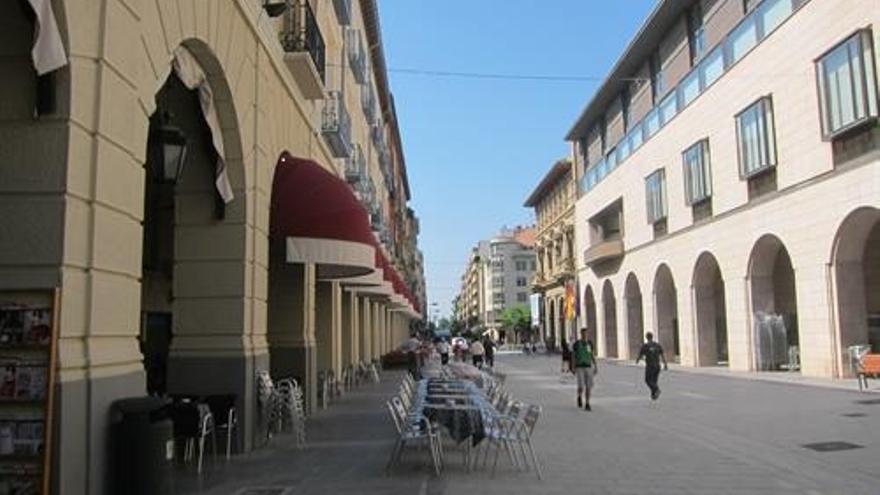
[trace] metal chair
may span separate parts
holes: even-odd
[[[435,473],[439,477],[442,467],[442,452],[439,445],[439,435],[437,430],[422,414],[415,415],[408,413],[403,407],[399,400],[396,403],[393,399],[385,404],[392,418],[398,437],[393,448],[385,471],[390,475],[393,466],[401,461],[405,449],[408,443],[418,442],[428,444],[429,450]]]
[[[215,436],[218,431],[225,434],[226,438],[226,461],[230,460],[234,433],[237,428],[237,418],[235,406],[236,400],[236,395],[211,395],[206,397],[205,401],[208,405],[215,422],[214,428]]]

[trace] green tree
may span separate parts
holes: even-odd
[[[519,305],[504,309],[499,317],[503,327],[507,330],[520,335],[524,340],[531,332],[531,317],[529,307],[525,305]]]

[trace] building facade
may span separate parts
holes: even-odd
[[[634,359],[646,331],[653,331],[670,356],[688,366],[726,366],[739,370],[797,370],[809,376],[840,377],[851,373],[848,350],[853,345],[878,345],[880,207],[880,129],[877,124],[879,9],[857,8],[849,0],[730,0],[668,1],[660,1],[569,133],[580,190],[575,212],[578,271],[585,324],[597,329],[601,356]]]
[[[565,338],[571,340],[573,320],[568,319],[565,310],[566,291],[568,286],[574,282],[576,277],[574,244],[576,187],[571,160],[564,159],[555,163],[532,192],[524,204],[526,208],[533,208],[536,216],[536,229],[535,252],[537,263],[537,270],[531,284],[532,292],[538,295],[539,316],[537,320],[541,328],[540,338],[551,346]]]
[[[533,248],[534,242],[534,229],[530,227],[518,227],[513,229],[504,229],[495,237],[489,240],[481,241],[473,248],[466,270],[462,277],[462,288],[457,299],[457,315],[470,328],[480,326],[484,332],[489,332],[496,339],[507,337],[501,321],[501,315],[506,309],[519,306],[529,308],[530,284],[536,270],[536,262]]]
[[[247,451],[263,443],[265,426],[255,384],[258,371],[270,371],[275,378],[296,376],[305,388],[308,409],[315,407],[318,371],[340,373],[354,364],[373,361],[407,337],[410,324],[424,312],[424,276],[399,129],[387,77],[376,2],[372,0],[207,1],[187,0],[74,2],[2,2],[0,112],[0,212],[0,290],[4,297],[25,290],[58,289],[57,355],[52,474],[52,493],[109,493],[110,405],[119,398],[155,393],[198,396],[233,394],[240,420],[236,451]]]

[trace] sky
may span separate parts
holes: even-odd
[[[441,317],[451,315],[451,303],[460,288],[460,279],[472,247],[480,240],[492,237],[500,228],[534,223],[534,211],[523,207],[525,199],[556,160],[568,156],[570,149],[564,137],[650,11],[657,0],[444,0],[381,0],[380,9],[383,43],[402,135],[412,197],[411,204],[421,221],[419,244],[424,253],[430,318],[435,301]],[[539,80],[504,77],[459,77],[416,73],[412,70],[495,75],[576,77],[580,80]]]

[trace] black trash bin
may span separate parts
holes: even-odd
[[[174,450],[173,445],[173,425],[167,413],[167,401],[154,397],[138,397],[119,400],[113,403],[111,437],[114,447],[114,455],[111,467],[113,474],[114,493],[160,495],[171,493]]]

